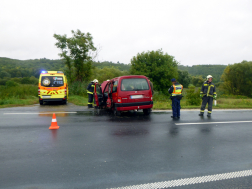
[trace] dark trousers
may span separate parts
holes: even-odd
[[[93,94],[89,94],[88,92],[88,107],[91,108],[93,107]]]
[[[205,96],[202,98],[201,113],[204,113],[205,108],[207,103],[208,103],[208,114],[211,114],[212,112],[213,98],[214,97],[209,97]]]
[[[180,103],[180,99],[178,99],[175,97],[173,97],[172,100],[172,106],[173,114],[173,118],[178,117],[180,117],[180,110],[181,108]]]

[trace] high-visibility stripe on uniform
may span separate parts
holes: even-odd
[[[183,86],[181,85],[173,85],[174,90],[173,91],[172,96],[175,96],[183,94],[182,93]]]
[[[88,95],[89,94],[93,94],[94,93],[87,90]]]

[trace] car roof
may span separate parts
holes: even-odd
[[[121,76],[116,78],[111,79],[113,80],[118,79],[124,79],[137,78],[143,78],[147,79],[147,77],[143,75],[129,75],[125,76]]]

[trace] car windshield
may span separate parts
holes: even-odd
[[[123,79],[121,83],[121,90],[124,91],[133,91],[144,90],[148,90],[149,88],[149,86],[147,80],[143,78],[134,78],[130,79]]]
[[[41,81],[41,86],[48,87],[59,87],[64,85],[64,81],[62,76],[42,76]]]

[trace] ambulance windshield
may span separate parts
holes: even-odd
[[[64,86],[64,81],[62,76],[42,76],[41,81],[41,86],[48,87],[59,87]]]

